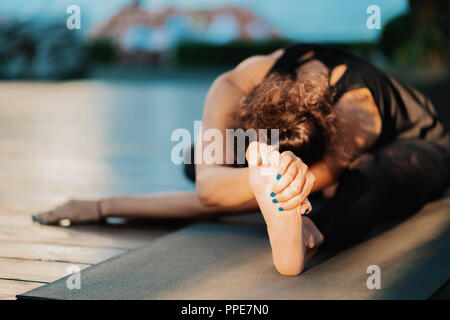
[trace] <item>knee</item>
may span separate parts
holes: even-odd
[[[370,153],[366,153],[353,162],[339,180],[340,185],[346,182],[354,188],[360,188],[365,189],[370,188],[374,186],[379,186],[380,184],[387,185],[387,176],[385,172],[380,164],[379,158],[375,155]]]

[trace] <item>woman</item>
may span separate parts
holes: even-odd
[[[297,44],[265,56],[255,56],[245,60],[234,69],[219,76],[211,86],[204,104],[203,130],[214,128],[225,134],[227,128],[279,129],[279,151],[263,142],[252,142],[246,150],[247,167],[199,164],[186,166],[188,175],[196,181],[196,192],[167,193],[145,197],[117,197],[94,201],[71,201],[49,212],[38,215],[34,219],[44,224],[56,223],[65,217],[77,223],[109,216],[136,217],[188,217],[226,213],[236,213],[260,209],[266,222],[275,266],[282,275],[296,275],[302,271],[307,260],[321,248],[335,247],[342,248],[362,240],[379,220],[409,216],[427,202],[439,196],[448,187],[450,179],[450,138],[439,121],[430,101],[414,89],[397,81],[359,58],[338,49],[319,45]],[[311,208],[307,195],[322,189],[330,198],[321,208],[305,215]],[[196,147],[204,147],[206,142],[199,140]],[[230,141],[225,140],[223,147]]]

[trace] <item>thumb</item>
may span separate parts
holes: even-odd
[[[309,214],[312,210],[312,206],[309,200],[307,198],[299,207],[299,213],[302,214]]]

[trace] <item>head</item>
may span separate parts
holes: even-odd
[[[271,74],[267,77],[247,95],[236,114],[236,128],[249,129],[279,129],[279,142],[280,152],[289,150],[301,157],[304,162],[310,164],[320,159],[328,146],[332,135],[335,129],[334,124],[334,114],[332,109],[333,99],[333,94],[329,87],[328,77],[321,73],[299,73],[298,80],[288,75]]]

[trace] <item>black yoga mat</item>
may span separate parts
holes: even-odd
[[[280,276],[273,267],[270,248],[264,224],[258,217],[249,221],[229,220],[216,223],[196,224],[158,239],[149,245],[81,271],[81,289],[68,290],[65,278],[17,296],[22,299],[425,299],[432,295],[450,276],[450,197],[428,205],[414,216],[391,229],[356,246],[342,252],[320,263],[320,256],[311,262],[301,275],[294,277]],[[371,265],[378,265],[381,271],[381,289],[368,289],[366,283],[369,276],[366,269]]]

